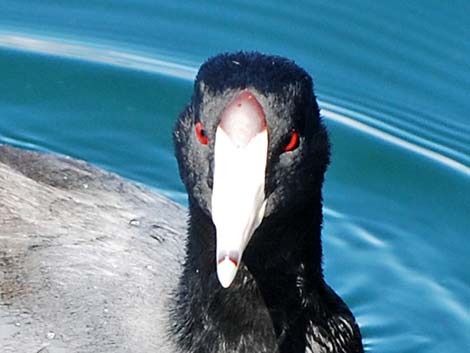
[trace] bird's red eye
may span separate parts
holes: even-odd
[[[298,133],[294,130],[292,130],[289,141],[284,148],[284,151],[291,151],[297,148],[299,141],[299,137]]]
[[[201,122],[197,122],[195,126],[196,135],[198,139],[201,144],[206,145],[208,144],[208,138]]]

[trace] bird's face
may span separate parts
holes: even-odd
[[[191,204],[195,204],[209,216],[216,228],[216,253],[217,275],[222,286],[228,287],[234,279],[244,251],[256,230],[265,219],[281,213],[288,213],[290,208],[302,203],[323,180],[323,174],[328,163],[329,149],[327,136],[319,117],[311,86],[300,81],[279,82],[275,89],[264,90],[262,85],[240,85],[227,83],[215,89],[202,76],[196,83],[192,101],[180,118],[174,132],[176,153],[180,168],[180,173],[187,189]]]

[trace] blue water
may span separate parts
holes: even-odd
[[[170,2],[166,1],[42,1],[0,0],[0,143],[71,155],[145,184],[183,204],[187,202],[174,159],[170,134],[175,118],[191,95],[193,76],[204,59],[221,51],[251,49],[288,56],[307,69],[314,78],[317,93],[333,142],[333,160],[325,186],[325,267],[327,279],[353,309],[361,327],[367,352],[453,353],[470,351],[470,246],[467,238],[470,228],[470,1],[411,1],[382,2],[359,0],[344,2],[310,1],[280,4],[268,1],[211,2],[207,1]]]

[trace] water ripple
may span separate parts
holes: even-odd
[[[193,80],[197,71],[196,65],[186,65],[167,58],[156,58],[140,53],[131,53],[118,50],[112,47],[101,45],[93,45],[76,41],[64,40],[56,38],[32,36],[28,34],[20,33],[0,32],[0,47],[10,49],[27,51],[47,55],[55,55],[67,58],[87,61],[116,66],[128,69],[138,70],[170,76],[186,80]],[[470,177],[470,156],[444,145],[428,140],[410,132],[379,120],[370,116],[324,101],[319,101],[324,117],[395,145],[435,161],[465,175]]]
[[[469,157],[457,151],[453,150],[446,146],[440,145],[424,139],[420,137],[399,129],[388,124],[383,123],[375,119],[353,111],[324,102],[319,102],[322,108],[322,115],[328,119],[336,121],[344,125],[393,144],[433,160],[464,174],[470,177],[470,168],[466,165],[449,157],[423,146],[431,146],[437,149],[459,157],[467,163],[470,163]],[[367,124],[359,119],[372,122],[377,125],[381,125],[391,132],[388,132]],[[414,141],[421,143],[421,145],[411,142]],[[403,136],[411,140],[406,140]],[[396,135],[392,134],[393,131]]]
[[[84,60],[103,64],[107,64],[128,69],[132,69],[167,75],[186,80],[193,80],[197,69],[186,65],[163,59],[157,58],[153,58],[136,53],[130,53],[121,51],[103,46],[86,44],[84,43],[60,40],[55,38],[34,37],[18,33],[0,33],[0,46],[9,49],[21,50],[48,55],[55,55],[72,59]]]

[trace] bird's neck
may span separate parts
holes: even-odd
[[[266,219],[255,233],[244,254],[241,266],[232,285],[226,289],[222,288],[216,277],[215,256],[215,229],[208,216],[199,209],[191,207],[190,233],[187,246],[187,254],[173,313],[174,326],[180,344],[185,351],[194,352],[254,352],[305,353],[306,332],[312,309],[318,302],[319,287],[324,285],[321,267],[321,245],[320,238],[321,216],[321,204],[316,208],[305,207],[290,211],[291,215],[284,217],[277,216]]]

